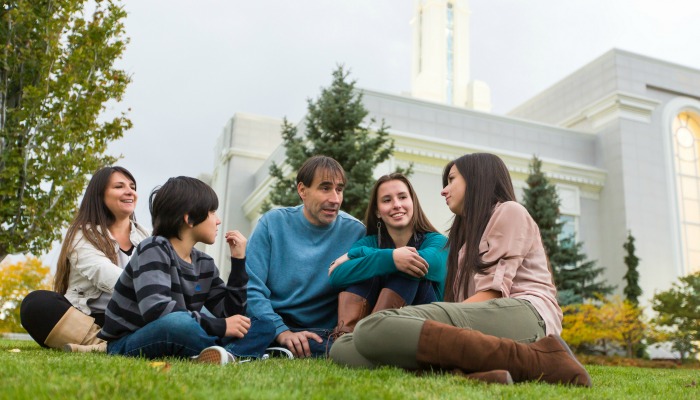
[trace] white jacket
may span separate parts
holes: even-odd
[[[68,286],[65,296],[71,303],[75,307],[85,314],[90,315],[91,311],[87,301],[97,299],[103,292],[111,294],[118,279],[123,269],[130,259],[123,254],[119,252],[119,245],[110,233],[110,237],[114,242],[115,249],[118,255],[118,265],[114,264],[105,254],[93,246],[88,240],[84,239],[82,231],[78,230],[75,235],[71,251],[69,255],[70,269]],[[151,234],[137,223],[131,222],[130,242],[135,246]]]

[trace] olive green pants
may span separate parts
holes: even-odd
[[[450,303],[440,302],[424,305],[404,307],[400,309],[385,310],[368,316],[358,323],[353,333],[345,334],[334,343],[330,351],[330,357],[334,362],[352,367],[372,368],[382,365],[392,365],[408,369],[419,369],[416,359],[421,330],[425,320],[432,320],[462,328],[477,330],[488,335],[513,339],[520,342],[531,343],[545,336],[545,324],[539,314],[527,301],[508,298],[500,298],[484,302],[470,303]]]

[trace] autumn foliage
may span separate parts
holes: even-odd
[[[564,307],[563,331],[562,335],[563,339],[578,351],[588,348],[599,347],[604,354],[608,354],[614,345],[624,348],[628,357],[633,357],[636,346],[644,338],[647,331],[647,325],[643,317],[642,309],[625,299],[625,301],[617,296],[610,299],[599,297],[598,301],[571,305]]]
[[[6,263],[0,264],[0,332],[25,332],[20,323],[20,319],[19,314],[21,301],[31,291],[40,289],[49,290],[50,284],[49,267],[43,265],[41,261],[37,258],[29,256],[24,260],[13,263]]]

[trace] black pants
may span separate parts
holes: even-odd
[[[43,347],[48,347],[44,343],[51,331],[72,305],[63,295],[52,291],[38,290],[29,293],[23,300],[20,309],[20,319],[22,325],[36,342]],[[94,314],[90,316],[95,318],[95,323],[101,326],[104,324],[104,314]]]

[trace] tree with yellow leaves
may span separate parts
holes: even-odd
[[[603,354],[607,354],[610,349],[610,345],[614,343],[624,347],[628,357],[633,357],[635,348],[644,337],[647,330],[647,326],[642,317],[642,309],[636,306],[628,300],[623,300],[618,296],[608,299],[598,295],[598,301],[571,305],[562,308],[564,313],[562,338],[578,351],[587,346],[601,346]]]
[[[38,258],[29,256],[24,260],[13,263],[8,262],[0,265],[0,332],[25,332],[20,323],[20,305],[23,298],[31,291],[41,289],[50,290],[51,286],[50,284],[49,267],[45,266]]]
[[[603,339],[604,335],[601,331],[601,322],[599,312],[599,308],[591,302],[580,304],[574,304],[566,306],[562,308],[564,315],[562,325],[563,327],[562,338],[579,353],[585,345],[594,345]]]
[[[605,315],[609,318],[611,328],[610,331],[612,340],[624,346],[627,357],[634,357],[635,353],[635,349],[643,339],[648,328],[643,318],[643,310],[628,299],[622,299],[617,295],[610,301],[606,301],[602,307]]]

